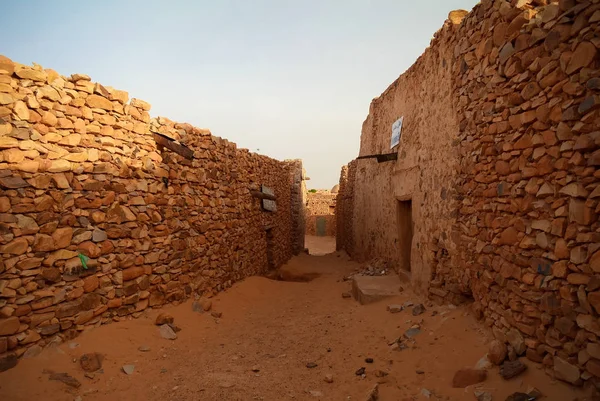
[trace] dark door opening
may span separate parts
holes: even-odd
[[[316,232],[317,236],[325,236],[327,231],[326,228],[326,218],[323,216],[318,216],[316,219]]]
[[[406,200],[402,201],[398,201],[397,211],[398,221],[398,240],[400,260],[400,268],[405,271],[410,272],[411,270],[411,253],[413,233],[412,204],[412,200]]]
[[[273,252],[274,242],[274,238],[273,229],[271,228],[267,228],[266,231],[266,242],[267,248],[266,246],[267,260],[267,269],[272,271],[275,267],[274,256]]]

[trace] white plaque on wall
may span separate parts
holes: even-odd
[[[399,144],[401,135],[402,124],[403,122],[403,117],[400,117],[397,121],[393,123],[392,128],[391,144],[390,148],[394,148],[395,146]]]

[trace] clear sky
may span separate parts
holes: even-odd
[[[358,155],[361,126],[368,113],[370,101],[386,89],[424,50],[451,10],[473,8],[477,0],[199,0],[193,1],[173,0],[35,1],[8,1],[3,4],[3,21],[0,25],[0,53],[24,64],[35,62],[66,75],[77,72],[90,75],[94,81],[123,90],[152,104],[151,114],[205,128],[244,147],[278,159],[301,158],[310,177],[309,188],[329,188],[338,182],[340,167]]]

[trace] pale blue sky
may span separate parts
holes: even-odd
[[[310,177],[309,188],[329,188],[337,183],[341,166],[357,156],[362,122],[367,116],[370,102],[414,62],[424,50],[451,10],[473,8],[477,0],[319,0],[129,1],[55,1],[8,1],[3,4],[3,21],[0,25],[0,53],[26,65],[35,62],[66,75],[77,72],[90,75],[94,81],[123,90],[152,104],[151,116],[159,115],[205,128],[244,147],[278,159],[301,158]]]

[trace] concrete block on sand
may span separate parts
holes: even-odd
[[[364,305],[367,304],[379,301],[392,296],[399,295],[399,289],[401,285],[399,278],[395,275],[379,276],[361,276],[357,275],[353,277],[352,286],[352,294],[355,300]]]

